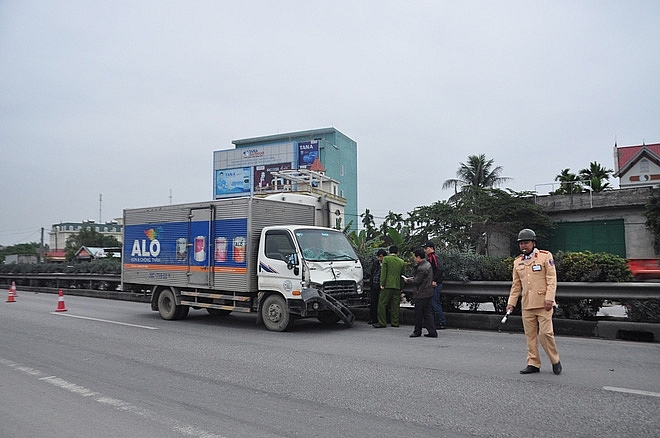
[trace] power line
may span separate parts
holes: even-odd
[[[37,242],[39,242],[41,238],[41,227],[35,231],[28,229],[13,230],[0,232],[0,237],[4,240],[11,240],[13,243],[10,245],[6,245],[9,246],[14,245],[22,243],[27,243],[28,239],[37,234]],[[23,235],[23,237],[17,239],[11,236]],[[28,234],[23,234],[29,232]]]

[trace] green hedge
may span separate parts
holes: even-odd
[[[632,281],[633,277],[626,260],[618,256],[606,253],[584,252],[557,252],[554,256],[559,282],[619,282]],[[513,257],[502,259],[471,253],[455,251],[438,251],[438,256],[445,268],[445,280],[464,281],[511,281],[512,277]],[[119,259],[101,259],[91,261],[66,264],[18,264],[0,265],[0,273],[70,273],[121,274],[121,264]],[[598,311],[603,306],[603,300],[595,299],[561,299],[556,314],[557,318],[580,319],[594,319]],[[628,316],[632,321],[660,322],[660,300],[622,300],[622,304],[626,307]],[[481,302],[492,302],[497,312],[503,312],[506,306],[506,297],[451,297],[445,296],[443,300],[443,306],[446,311],[458,311],[462,303],[467,303],[470,310],[475,310]],[[366,276],[370,271],[373,260],[362,260]]]
[[[7,274],[11,273],[24,274],[49,273],[84,274],[121,274],[121,260],[117,258],[105,258],[90,261],[67,263],[20,264],[4,264],[0,265],[0,273]]]

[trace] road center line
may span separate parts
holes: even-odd
[[[156,327],[147,326],[132,324],[116,321],[88,317],[61,313],[51,312],[51,314],[68,317],[81,319],[108,323],[127,326],[146,329],[153,330],[158,330],[158,328]]]
[[[648,396],[655,397],[660,397],[660,393],[640,390],[630,389],[626,388],[612,387],[606,386],[602,389],[609,391],[619,392],[632,394]]]

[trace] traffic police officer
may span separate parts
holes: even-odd
[[[520,371],[521,374],[539,373],[541,364],[538,346],[539,341],[552,364],[553,372],[557,375],[561,373],[562,368],[554,337],[552,317],[556,290],[556,271],[552,254],[548,251],[543,251],[536,248],[536,233],[530,229],[522,229],[518,235],[518,243],[522,254],[514,260],[513,271],[513,280],[507,305],[507,312],[512,311],[521,295],[522,320],[527,342],[527,367]]]

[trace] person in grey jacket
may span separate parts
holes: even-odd
[[[423,336],[436,338],[438,335],[435,326],[432,304],[432,299],[434,294],[433,281],[433,268],[426,258],[425,252],[421,249],[414,250],[414,260],[416,264],[414,277],[408,277],[404,278],[406,283],[417,287],[413,294],[414,306],[414,330],[410,337],[413,338],[420,337],[423,327],[427,329],[428,333]]]

